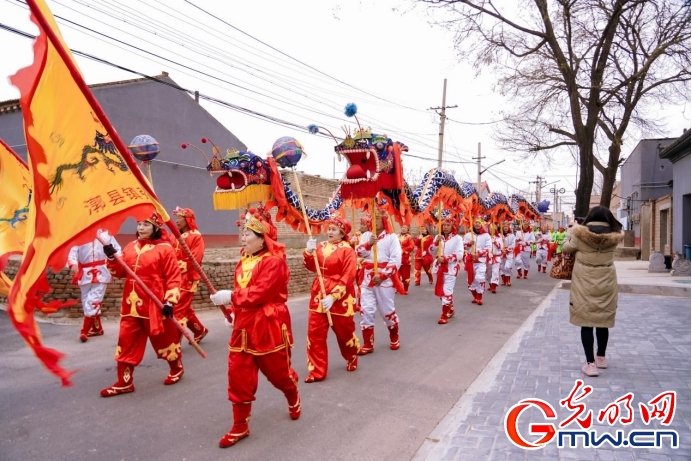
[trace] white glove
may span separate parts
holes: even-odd
[[[210,295],[210,299],[214,305],[227,305],[231,302],[232,290],[220,290],[213,294]]]
[[[424,252],[423,250],[422,255],[424,258],[427,254],[427,252],[425,251]]]
[[[434,241],[435,243],[439,243],[441,239],[441,237],[439,234],[435,237]]]
[[[322,306],[325,311],[329,311],[333,305],[334,304],[334,300],[332,296],[328,296],[321,300],[321,302]]]
[[[307,241],[306,248],[307,250],[311,252],[315,250],[317,245],[317,240],[315,239],[310,239]]]
[[[225,316],[224,318],[224,322],[227,327],[232,330],[233,328],[233,323],[235,318],[235,314],[233,313],[230,314],[231,318],[231,319],[230,323],[229,321]]]

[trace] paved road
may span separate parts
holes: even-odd
[[[401,350],[389,351],[387,330],[378,322],[375,353],[362,358],[358,371],[347,373],[334,343],[330,337],[331,374],[325,382],[300,385],[304,411],[299,421],[290,421],[283,396],[262,378],[251,421],[251,436],[234,447],[223,451],[217,447],[218,440],[231,426],[231,410],[226,395],[226,344],[229,334],[219,314],[210,311],[199,316],[212,330],[202,344],[209,357],[203,360],[185,345],[186,376],[175,386],[162,386],[168,368],[148,350],[143,362],[135,371],[136,393],[105,399],[99,397],[99,390],[115,381],[113,354],[117,335],[117,323],[105,323],[106,335],[82,344],[77,341],[79,325],[40,325],[47,344],[67,353],[66,367],[79,370],[72,388],[60,388],[57,380],[44,371],[16,335],[6,317],[0,315],[0,460],[203,460],[227,458],[237,460],[409,460],[495,354],[555,286],[555,280],[532,272],[528,280],[515,281],[512,288],[501,287],[497,295],[487,294],[484,306],[473,305],[461,278],[456,286],[457,314],[447,325],[437,325],[440,309],[431,286],[412,287],[410,295],[396,298],[401,324]],[[307,373],[305,361],[306,301],[304,297],[289,301],[295,337],[294,366],[302,379]]]
[[[608,368],[600,371],[599,377],[587,377],[580,372],[584,357],[578,328],[569,323],[569,291],[556,290],[497,355],[447,416],[429,436],[415,457],[416,461],[580,460],[625,461],[677,461],[690,460],[691,441],[690,342],[690,298],[685,298],[620,294],[615,328],[611,329],[607,348]],[[560,406],[558,401],[568,396],[578,378],[594,389],[583,401],[587,410],[593,410],[593,428],[599,435],[623,431],[664,429],[677,431],[679,435],[679,448],[670,448],[670,439],[665,439],[662,448],[646,448],[614,447],[606,442],[598,448],[584,448],[581,439],[578,448],[558,448],[555,438],[540,450],[529,451],[513,446],[504,432],[504,419],[511,406],[523,399],[537,397],[551,404],[557,410],[558,422],[568,418],[572,412]],[[676,410],[671,424],[665,427],[655,420],[648,426],[642,422],[638,403],[647,403],[660,392],[676,391]],[[597,421],[598,412],[629,391],[633,393],[634,422],[628,426],[616,423],[613,427]],[[539,438],[528,433],[528,422],[545,423],[546,419],[532,409],[519,419],[519,432],[531,442]],[[579,430],[575,422],[564,430]],[[640,441],[648,441],[649,437],[644,436]]]

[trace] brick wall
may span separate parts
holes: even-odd
[[[75,305],[62,310],[57,314],[50,315],[53,317],[72,317],[77,318],[82,316],[79,287],[71,284],[71,275],[67,269],[57,273],[48,272],[48,278],[52,291],[49,299],[67,300],[74,299],[78,301]],[[294,256],[287,256],[287,261],[291,274],[288,286],[289,296],[309,293],[314,276],[303,267],[303,259],[301,255]],[[233,289],[233,279],[232,275],[238,259],[224,261],[203,262],[203,269],[216,289]],[[119,314],[124,279],[115,279],[108,287],[102,306],[102,314],[107,317],[113,317]],[[196,310],[216,309],[209,300],[209,293],[206,287],[200,282],[199,289],[194,298],[193,305]],[[15,277],[19,264],[19,259],[11,259],[5,271],[10,278]],[[0,295],[0,303],[5,303],[6,299]]]

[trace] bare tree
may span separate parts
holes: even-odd
[[[457,49],[461,60],[471,59],[477,70],[489,67],[496,79],[495,88],[509,99],[513,106],[503,113],[503,125],[494,136],[507,149],[530,156],[561,154],[569,155],[565,146],[572,146],[577,152],[579,175],[576,197],[576,213],[583,216],[587,212],[594,181],[594,167],[604,176],[600,205],[609,206],[618,167],[623,161],[621,150],[626,133],[633,128],[640,133],[658,133],[662,126],[656,119],[655,111],[664,105],[689,100],[690,62],[690,0],[528,0],[502,2],[503,10],[490,0],[416,0],[437,9],[441,8],[448,19],[439,23],[455,30]]]

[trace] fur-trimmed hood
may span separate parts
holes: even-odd
[[[624,232],[614,232],[598,234],[590,231],[587,226],[575,224],[572,230],[573,235],[578,238],[586,244],[597,249],[602,249],[617,246],[624,238]],[[607,226],[607,223],[598,223],[594,222],[591,224],[597,224]]]

